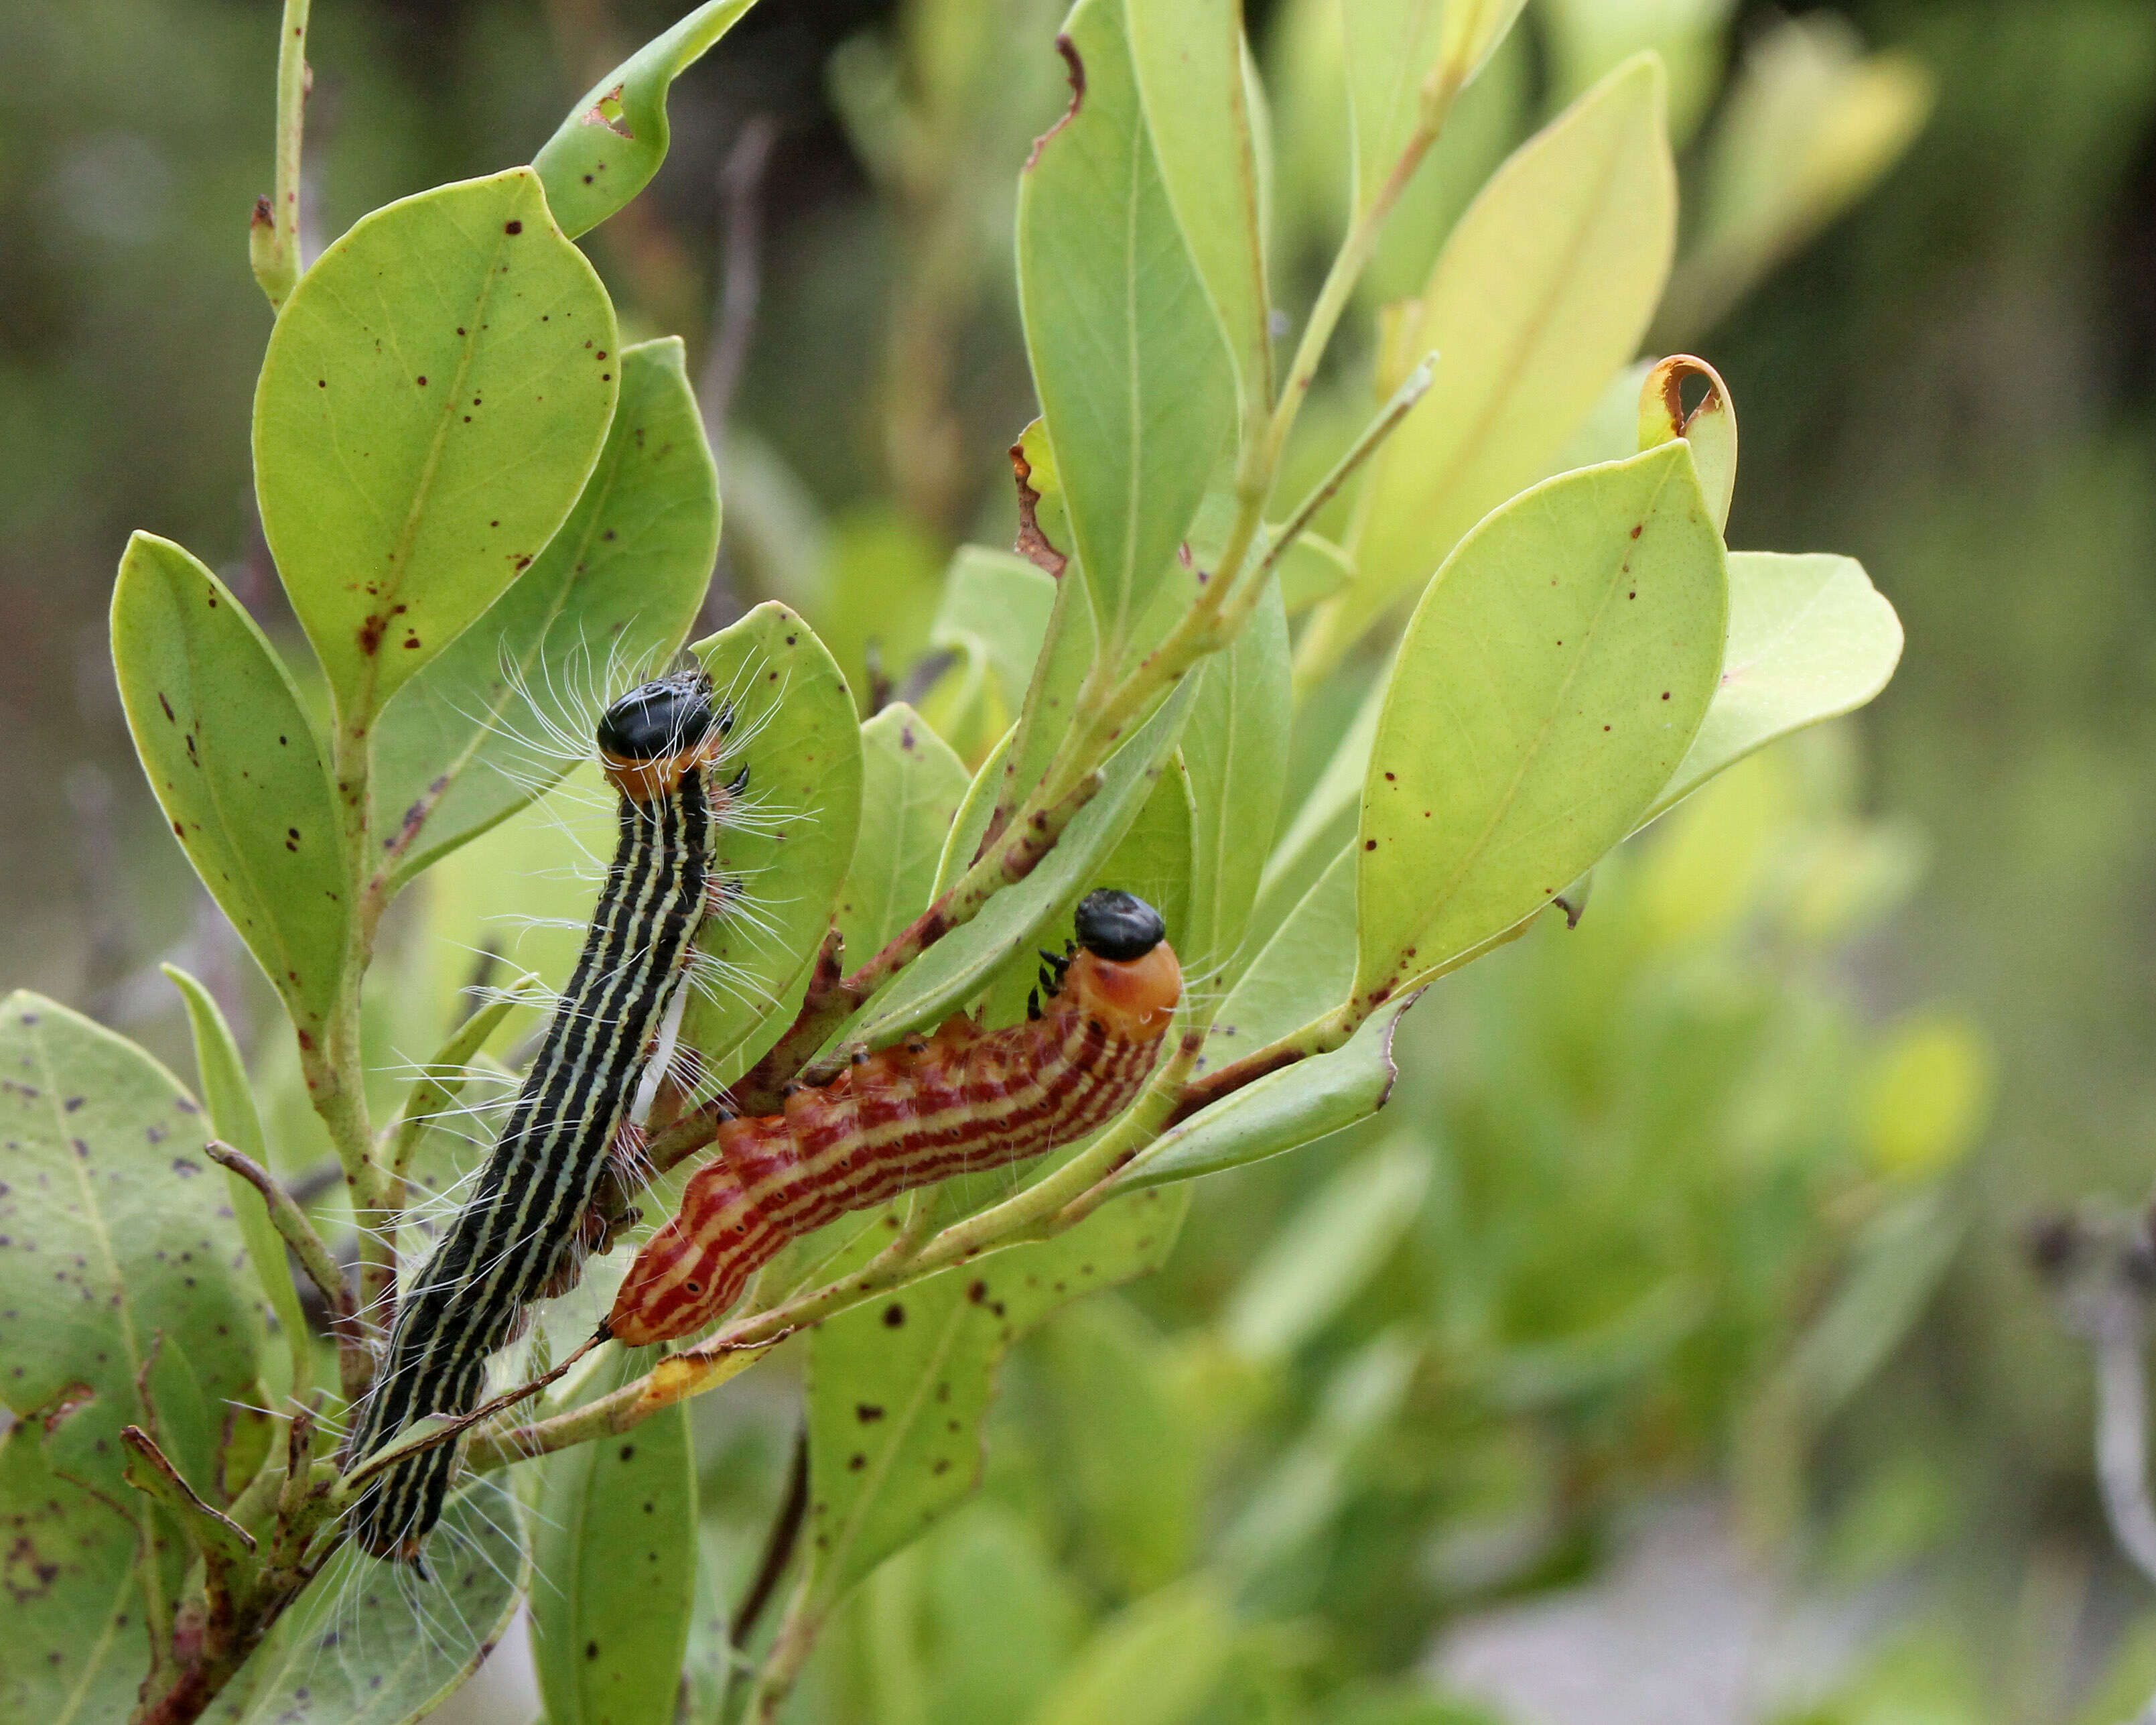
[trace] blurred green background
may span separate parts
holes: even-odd
[[[1114,1717],[1121,1672],[1159,1719],[2114,1720],[2156,1686],[2148,1589],[2112,1557],[2088,1475],[2088,1367],[2028,1277],[2019,1244],[2030,1213],[2087,1194],[2143,1195],[2156,1113],[2156,9],[2143,0],[1855,0],[1801,22],[1826,52],[1895,50],[1931,80],[1929,121],[1877,188],[1732,305],[1704,266],[1666,308],[1663,334],[1714,361],[1733,387],[1745,440],[1731,543],[1858,555],[1907,628],[1901,673],[1861,719],[1758,760],[1612,862],[1577,933],[1549,929],[1448,984],[1409,1022],[1402,1089],[1375,1130],[1208,1183],[1168,1272],[1062,1319],[1015,1362],[980,1505],[877,1577],[831,1635],[795,1717],[1004,1721]],[[136,526],[195,546],[267,618],[279,605],[248,497],[247,408],[269,314],[244,259],[246,214],[267,183],[275,7],[234,0],[0,1],[0,974],[94,1012],[185,1064],[175,1002],[153,966],[177,951],[239,1005],[249,984],[144,793],[111,685],[102,619],[118,549]],[[1004,447],[1032,414],[1008,270],[1009,198],[1026,143],[1063,100],[1052,7],[1036,0],[766,0],[676,91],[674,152],[654,189],[591,248],[637,332],[680,331],[707,366],[725,260],[746,288],[743,215],[759,236],[760,291],[726,435],[726,594],[802,604],[861,679],[906,680],[952,545],[1010,537]],[[313,25],[309,183],[316,244],[393,196],[526,158],[588,78],[674,15],[650,0],[321,0]],[[1604,65],[1643,42],[1669,52],[1681,121],[1710,139],[1728,114],[1724,70],[1793,37],[1779,8],[1691,0],[1540,3],[1461,118],[1424,194],[1432,236],[1502,151]],[[779,1375],[703,1415],[714,1599],[737,1597],[769,1516],[793,1417]],[[1251,3],[1281,126],[1281,295],[1307,299],[1329,219],[1299,117],[1290,8]],[[1680,153],[1692,213],[1702,152]],[[1422,260],[1380,260],[1397,292]]]

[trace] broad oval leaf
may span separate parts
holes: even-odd
[[[452,1496],[427,1551],[428,1578],[421,1580],[401,1566],[370,1558],[350,1545],[336,1552],[203,1717],[213,1725],[414,1725],[465,1679],[505,1633],[524,1590],[529,1568],[515,1496],[497,1475],[474,1478]]]
[[[574,509],[536,562],[390,703],[382,715],[375,741],[376,857],[390,859],[393,889],[506,816],[588,755],[593,729],[606,703],[644,677],[662,671],[691,627],[713,567],[721,522],[716,477],[678,337],[665,337],[622,351],[619,404],[597,466]]]
[[[1399,1018],[1419,996],[1413,992],[1395,996],[1365,1019],[1344,1045],[1266,1074],[1200,1111],[1162,1135],[1128,1166],[1117,1182],[1118,1190],[1139,1191],[1241,1166],[1299,1147],[1356,1124],[1383,1107],[1398,1075],[1390,1049]]]
[[[911,922],[930,903],[943,844],[969,783],[963,762],[911,708],[901,701],[886,708],[861,727],[865,766],[860,836],[835,913],[847,965],[858,966]]]
[[[1512,156],[1453,228],[1419,302],[1415,327],[1396,342],[1399,352],[1439,353],[1433,384],[1376,456],[1359,534],[1348,548],[1358,569],[1353,584],[1318,611],[1306,664],[1328,667],[1380,615],[1425,580],[1462,535],[1489,511],[1536,478],[1589,413],[1611,375],[1631,358],[1658,300],[1670,265],[1675,223],[1675,178],[1665,126],[1663,75],[1650,56],[1628,61]]]
[[[344,724],[361,727],[538,558],[574,504],[598,455],[614,409],[621,363],[613,308],[592,266],[553,223],[536,174],[521,168],[417,193],[365,216],[310,269],[282,309],[270,341],[254,401],[254,451],[262,526],[293,605],[326,670]]]
[[[714,1065],[728,1060],[758,1028],[788,1005],[829,928],[833,909],[855,854],[862,801],[863,749],[851,693],[834,658],[797,613],[768,600],[731,626],[692,647],[733,712],[739,746],[727,758],[749,770],[744,816],[719,837],[716,868],[743,893],[732,913],[707,918],[698,935],[698,950],[715,967],[704,989],[691,996],[683,1017],[682,1040]]]
[[[177,544],[139,532],[130,539],[114,594],[111,621],[116,677],[136,749],[167,819],[205,884],[284,999],[300,1038],[322,1043],[346,960],[352,906],[341,844],[341,821],[315,733],[290,674],[251,618],[217,577]]]
[[[809,1562],[804,1598],[809,1612],[824,1611],[886,1557],[911,1542],[971,1495],[979,1478],[983,1424],[999,1363],[1012,1343],[1060,1306],[1094,1289],[1114,1285],[1157,1267],[1171,1249],[1183,1213],[1183,1195],[1143,1194],[1133,1202],[1107,1207],[1061,1237],[1004,1251],[934,1276],[826,1321],[812,1333],[808,1370],[809,1519],[803,1546]],[[856,1254],[871,1256],[888,1235],[881,1227],[870,1229]]]
[[[1636,826],[1689,749],[1718,680],[1729,607],[1724,555],[1685,444],[1678,440],[1620,462],[1546,481],[1488,518],[1446,562],[1412,618],[1395,662],[1366,777],[1358,842],[1357,1007],[1382,1001],[1532,914]]]
[[[121,1505],[136,1501],[121,1480],[127,1452],[118,1434],[130,1423],[156,1433],[162,1450],[200,1496],[216,1501],[218,1450],[229,1400],[249,1400],[259,1374],[261,1301],[218,1168],[203,1152],[208,1132],[201,1110],[169,1073],[136,1045],[51,1001],[20,991],[0,1007],[0,1394],[18,1419],[48,1416],[44,1455],[52,1470]]]
[[[1066,21],[1065,39],[1075,65],[1071,111],[1040,142],[1020,184],[1017,238],[1020,297],[1028,351],[1082,573],[1095,596],[1104,651],[1119,659],[1190,526],[1229,424],[1234,383],[1223,334],[1176,219],[1144,121],[1120,0],[1081,0]]]
[[[687,1403],[677,1403],[629,1432],[558,1452],[545,1460],[532,1539],[534,1569],[544,1579],[531,1601],[533,1655],[549,1725],[667,1725],[673,1719],[694,1603],[698,1552],[696,1475]],[[615,1355],[590,1381],[593,1395],[617,1388],[634,1373],[626,1354]]]
[[[753,0],[707,0],[602,78],[581,98],[532,162],[564,234],[580,234],[617,212],[648,184],[665,157],[670,139],[667,100],[672,82],[716,44],[753,3]]]
[[[1728,555],[1729,623],[1721,678],[1697,734],[1671,780],[1644,818],[1651,820],[1720,771],[1774,739],[1856,709],[1876,697],[1892,677],[1902,648],[1902,631],[1895,611],[1855,559],[1835,554],[1748,552]]]

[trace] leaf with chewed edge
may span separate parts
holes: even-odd
[[[735,744],[726,754],[726,770],[749,770],[743,817],[718,836],[716,873],[741,893],[734,908],[706,919],[698,935],[698,950],[726,968],[708,991],[692,992],[684,1015],[681,1040],[714,1065],[729,1062],[761,1026],[784,1013],[823,940],[855,851],[862,798],[863,746],[852,696],[835,660],[805,621],[783,604],[767,600],[731,626],[692,646],[733,716]]]
[[[648,184],[665,157],[670,139],[667,100],[672,83],[717,42],[752,5],[754,0],[708,0],[603,76],[579,100],[532,163],[565,234],[578,236],[617,212]]]
[[[111,624],[116,672],[128,723],[151,788],[196,871],[284,999],[300,1038],[321,1043],[346,960],[351,903],[342,863],[334,791],[315,734],[291,677],[254,620],[214,574],[178,545],[139,532],[130,539],[113,595]]]
[[[820,1615],[888,1555],[918,1537],[973,1493],[980,1475],[982,1431],[1000,1361],[1013,1342],[1067,1301],[1155,1269],[1171,1248],[1183,1212],[1183,1195],[1151,1193],[1104,1209],[1059,1238],[1011,1249],[940,1274],[826,1321],[812,1334],[808,1384],[810,1504],[804,1547],[808,1559],[803,1609]],[[883,1243],[883,1229],[872,1229],[857,1252],[870,1256]]]

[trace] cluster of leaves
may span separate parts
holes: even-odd
[[[458,1678],[514,1609],[535,1551],[542,1667],[555,1717],[670,1712],[697,1583],[694,1495],[685,1402],[813,1322],[804,1559],[750,1704],[773,1713],[853,1585],[964,1500],[995,1366],[1013,1340],[1069,1298],[1159,1263],[1198,1176],[1268,1158],[1374,1115],[1393,1086],[1393,1031],[1429,982],[1525,931],[1626,836],[1770,739],[1863,703],[1892,672],[1899,630],[1852,562],[1724,552],[1737,438],[1728,392],[1696,360],[1628,372],[1669,274],[1675,211],[1664,71],[1651,54],[1622,61],[1505,161],[1443,243],[1419,297],[1384,317],[1368,422],[1318,453],[1295,429],[1333,335],[1460,95],[1502,50],[1518,4],[1355,8],[1332,44],[1353,188],[1346,231],[1292,358],[1276,375],[1266,106],[1230,0],[1082,0],[1065,23],[1072,106],[1024,167],[1017,205],[1019,294],[1041,418],[1021,439],[1024,555],[968,547],[953,563],[928,640],[960,662],[925,704],[860,714],[839,662],[798,615],[770,602],[694,649],[737,706],[765,819],[727,839],[729,871],[783,887],[701,937],[735,985],[690,1014],[684,1036],[752,1097],[839,1039],[883,1043],[969,1004],[1004,1022],[1021,1010],[1032,952],[1094,883],[1135,888],[1162,908],[1193,986],[1177,1053],[1127,1119],[1019,1189],[950,1189],[783,1259],[718,1336],[639,1376],[603,1352],[523,1424],[477,1433],[429,1606],[336,1547],[347,1483],[313,1439],[362,1388],[413,1185],[446,1187],[460,1165],[454,1112],[515,1033],[507,1002],[456,1023],[408,1086],[383,1079],[382,1051],[440,1038],[442,997],[375,950],[400,891],[431,870],[424,920],[450,939],[501,914],[501,847],[531,844],[531,803],[572,764],[531,739],[584,732],[598,694],[676,650],[697,610],[719,533],[718,489],[677,341],[622,345],[613,304],[572,239],[633,198],[665,155],[668,85],[747,8],[713,0],[593,86],[531,167],[420,193],[367,216],[301,275],[295,229],[301,49],[286,42],[280,198],[257,219],[255,265],[279,312],[255,398],[256,481],[265,534],[313,659],[299,677],[218,578],[176,544],[138,534],[114,593],[114,660],[138,750],[179,843],[276,990],[293,1026],[252,1080],[206,991],[180,976],[197,1031],[199,1103],[141,1050],[49,1002],[14,996],[2,1024],[16,1173],[6,1197],[7,1506],[24,1578],[23,1706],[121,1707],[141,1681],[144,1717],[410,1718]],[[267,1169],[301,1164],[313,1142],[335,1156],[359,1252],[352,1276]],[[527,1542],[490,1468],[535,1453],[540,1532]],[[327,1310],[339,1377],[326,1386],[288,1269],[289,1248]],[[1411,1214],[1390,1155],[1328,1202]],[[1399,1354],[1363,1358],[1340,1393],[1399,1404]],[[1142,1626],[1171,1642],[1224,1608],[1199,1586]],[[1291,815],[1281,763],[1300,747],[1323,764]],[[1347,1298],[1357,1257],[1328,1237],[1316,1253]],[[704,1664],[706,1712],[728,1706],[725,1647]],[[711,1136],[696,1114],[660,1139],[676,1158]],[[280,1062],[296,1073],[307,1115],[275,1108]]]
[[[1734,1453],[1757,1531],[1778,1536],[1789,1513],[1789,1467],[1907,1331],[1943,1269],[1968,1209],[1953,1174],[1983,1126],[1983,1045],[1958,1017],[1925,1011],[1876,1034],[1834,980],[1840,955],[1895,908],[1917,878],[1908,834],[1846,816],[1844,762],[1832,746],[1748,760],[1599,874],[1593,913],[1569,934],[1553,920],[1405,1022],[1401,1087],[1385,1116],[1315,1157],[1284,1159],[1238,1176],[1233,1203],[1197,1211],[1160,1275],[1061,1315],[1022,1348],[992,1424],[982,1496],[875,1573],[834,1621],[803,1686],[803,1718],[1001,1724],[1128,1717],[1168,1725],[1256,1717],[1321,1725],[1465,1725],[1486,1712],[1409,1675],[1448,1617],[1584,1573],[1641,1483],[1685,1477]],[[707,1561],[745,1588],[765,1531],[767,1480],[789,1433],[777,1409],[737,1417],[706,1470]],[[1876,1575],[1900,1551],[1836,1556],[1844,1573]]]

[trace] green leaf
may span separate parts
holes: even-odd
[[[748,767],[747,818],[721,832],[717,848],[717,869],[745,888],[747,904],[733,914],[707,918],[698,935],[699,950],[724,967],[722,983],[691,996],[685,1012],[681,1038],[715,1065],[732,1057],[762,1024],[783,1009],[822,942],[855,853],[862,800],[863,746],[851,694],[834,657],[798,614],[768,600],[731,626],[692,647],[736,715],[734,736],[743,740],[725,757],[729,771]]]
[[[1342,836],[1332,863],[1323,870],[1235,985],[1214,1019],[1197,1070],[1203,1073],[1265,1047],[1348,1000],[1353,984],[1356,945],[1356,863],[1353,847]]]
[[[1023,557],[970,544],[959,548],[950,566],[942,600],[927,639],[931,648],[956,652],[961,661],[953,672],[943,677],[922,705],[922,715],[963,756],[978,760],[1010,728],[1020,711],[1050,622],[1056,595],[1056,581]]]
[[[179,546],[139,532],[130,539],[115,590],[111,622],[116,677],[136,749],[162,808],[202,879],[286,1002],[297,1031],[321,1044],[346,960],[352,910],[338,839],[342,826],[315,734],[289,673],[253,620],[219,580]]]
[[[208,1134],[201,1110],[168,1072],[134,1044],[51,1001],[20,990],[0,1004],[0,1141],[7,1146],[0,1215],[0,1370],[6,1404],[20,1419],[48,1413],[45,1457],[52,1469],[116,1502],[142,1501],[124,1488],[121,1425],[143,1426],[200,1496],[218,1502],[216,1460],[228,1400],[253,1400],[261,1335],[259,1295],[228,1203],[229,1193],[203,1150]]]
[[[1180,1725],[1196,1717],[1226,1672],[1235,1639],[1235,1619],[1209,1577],[1189,1579],[1144,1597],[1107,1621],[1079,1651],[1047,1696],[1025,1717],[1025,1725],[1096,1725],[1112,1719],[1118,1725]]]
[[[716,558],[721,519],[716,478],[678,337],[666,337],[622,351],[619,404],[597,466],[572,512],[536,562],[388,705],[376,735],[375,773],[376,857],[395,847],[392,886],[399,885],[524,804],[589,754],[591,733],[605,703],[642,677],[662,672],[692,626]]]
[[[1132,1162],[1120,1186],[1142,1190],[1240,1166],[1299,1147],[1368,1118],[1385,1104],[1397,1075],[1390,1048],[1398,1019],[1419,995],[1410,993],[1392,999],[1363,1022],[1345,1045],[1267,1074],[1212,1105],[1168,1131]]]
[[[1353,211],[1358,219],[1375,203],[1420,120],[1422,84],[1436,62],[1448,0],[1364,0],[1364,3],[1340,7],[1340,29],[1353,138]]]
[[[1229,350],[1246,421],[1260,428],[1272,405],[1271,345],[1268,327],[1270,305],[1261,235],[1260,175],[1245,68],[1240,0],[1125,0],[1131,56],[1162,182]]]
[[[835,913],[849,966],[864,962],[926,909],[932,899],[941,852],[969,783],[963,765],[937,734],[906,703],[897,702],[861,726],[864,775],[860,837]]]
[[[1556,101],[1568,101],[1620,63],[1650,50],[1665,70],[1670,87],[1670,131],[1679,146],[1688,140],[1722,85],[1726,57],[1726,26],[1734,0],[1545,0],[1540,16]]]
[[[591,475],[614,409],[621,362],[613,309],[593,267],[553,224],[535,174],[521,168],[404,198],[363,218],[311,268],[285,306],[271,335],[254,400],[254,449],[262,526],[293,605],[326,670],[343,723],[358,727],[479,616],[545,548]]]
[[[526,1583],[528,1565],[515,1496],[498,1476],[480,1476],[454,1494],[426,1552],[429,1578],[418,1581],[403,1566],[372,1560],[347,1544],[331,1559],[204,1717],[212,1725],[413,1725],[464,1681],[506,1630]]]
[[[565,234],[581,234],[619,210],[648,184],[665,157],[670,136],[667,97],[672,82],[714,45],[752,5],[754,0],[707,0],[599,80],[578,101],[535,158],[533,167]]]
[[[1024,879],[994,893],[976,917],[938,940],[873,998],[841,1038],[880,1046],[910,1028],[938,1019],[978,993],[1013,955],[1035,944],[1051,916],[1086,883],[1136,819],[1177,743],[1195,685],[1188,679],[1102,769],[1103,786],[1070,823],[1055,847]],[[955,824],[944,863],[962,874],[988,818],[989,795],[970,796]],[[979,775],[984,791],[1000,766],[993,758]],[[952,883],[939,879],[939,893]]]
[[[1119,659],[1188,530],[1229,427],[1234,381],[1221,331],[1180,230],[1143,121],[1120,0],[1081,0],[1065,23],[1065,40],[1083,70],[1070,115],[1039,144],[1019,188],[1017,238],[1020,296],[1028,350],[1083,575],[1092,592],[1108,657]]]
[[[1114,1595],[1132,1598],[1166,1584],[1192,1568],[1205,1505],[1204,1423],[1194,1402],[1204,1391],[1187,1370],[1187,1358],[1173,1342],[1163,1342],[1130,1301],[1113,1297],[1082,1302],[1047,1326],[1029,1353],[1055,1411],[1057,1425],[1042,1438],[1042,1449],[1056,1457],[1059,1494],[1074,1504],[1081,1518],[1066,1538],[1081,1568]]]
[[[1157,1267],[1171,1247],[1183,1213],[1183,1197],[1146,1194],[1136,1203],[1108,1207],[1059,1238],[1018,1247],[932,1277],[824,1322],[811,1334],[808,1389],[811,1488],[803,1609],[820,1614],[890,1554],[914,1541],[972,1494],[979,1478],[983,1426],[1001,1359],[1013,1342],[1059,1307],[1094,1289],[1113,1285]],[[857,1253],[871,1255],[883,1243],[884,1229],[872,1229]]]
[[[1718,680],[1728,609],[1725,558],[1685,445],[1679,440],[1620,462],[1546,481],[1491,517],[1450,558],[1411,619],[1390,681],[1365,784],[1359,842],[1358,1000],[1382,1001],[1532,914],[1636,826],[1691,745]]]
[[[1189,914],[1176,942],[1187,975],[1210,978],[1237,956],[1257,893],[1284,791],[1282,768],[1290,750],[1291,698],[1286,620],[1276,582],[1233,646],[1208,660],[1197,673],[1199,687],[1183,734],[1182,754],[1188,771],[1194,820]]]
[[[694,1602],[698,1552],[695,1456],[686,1403],[680,1403],[625,1433],[557,1453],[544,1462],[532,1546],[535,1569],[545,1579],[531,1599],[533,1655],[549,1725],[672,1725]],[[618,1348],[593,1378],[593,1395],[617,1388],[634,1374],[627,1355]]]
[[[0,1717],[22,1722],[88,1722],[126,1719],[135,1707],[149,1652],[141,1598],[136,1576],[136,1530],[105,1501],[51,1470],[38,1450],[42,1429],[33,1420],[15,1424],[0,1440],[0,1568],[8,1597],[6,1658],[0,1661]]]
[[[1241,1279],[1223,1315],[1224,1333],[1233,1349],[1247,1359],[1264,1362],[1283,1362],[1332,1320],[1376,1271],[1413,1223],[1429,1179],[1430,1154],[1414,1137],[1395,1135],[1380,1148],[1339,1168],[1272,1237]]]
[[[1651,820],[1734,762],[1776,739],[1863,706],[1885,687],[1898,661],[1903,641],[1898,618],[1855,559],[1830,554],[1786,554],[1748,551],[1728,555],[1730,620],[1721,678],[1704,719],[1681,765],[1645,818]]]
[[[1353,586],[1317,613],[1317,644],[1306,649],[1307,664],[1328,666],[1393,604],[1422,584],[1464,533],[1493,507],[1537,478],[1589,413],[1610,376],[1633,357],[1668,272],[1675,220],[1675,178],[1663,119],[1663,77],[1653,59],[1630,60],[1512,156],[1452,230],[1395,350],[1440,354],[1432,386],[1374,458],[1360,532],[1348,548],[1358,571]]]
[[[273,1165],[244,1061],[221,1010],[202,983],[175,965],[160,967],[182,995],[190,1022],[201,1090],[214,1135],[266,1169]],[[229,1202],[255,1275],[292,1352],[291,1393],[304,1396],[311,1384],[310,1331],[301,1310],[284,1239],[273,1223],[261,1194],[238,1173],[222,1170]]]

